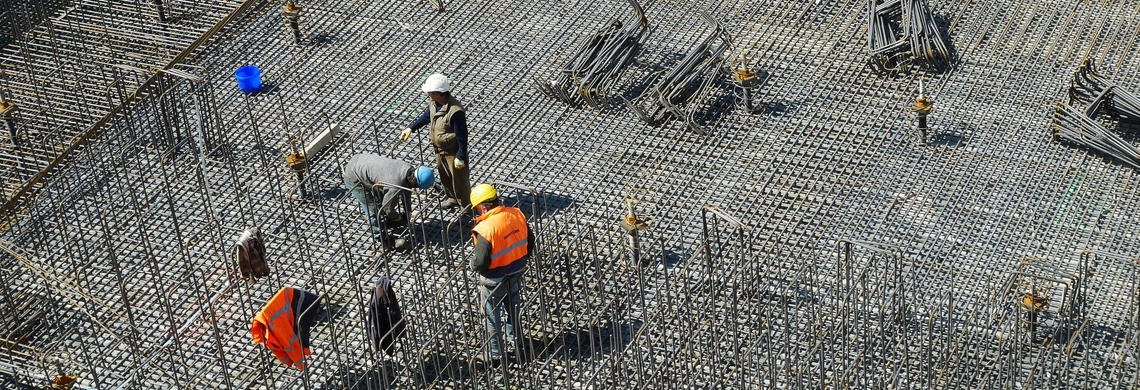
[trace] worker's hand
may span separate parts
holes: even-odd
[[[406,142],[410,137],[412,133],[412,131],[410,128],[406,128],[401,132],[399,136],[401,141]]]
[[[467,166],[465,160],[456,158],[454,161],[454,167],[457,169],[463,169]]]

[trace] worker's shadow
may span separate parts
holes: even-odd
[[[609,356],[619,354],[630,344],[643,325],[640,321],[634,320],[624,321],[604,321],[592,326],[583,327],[569,330],[563,334],[544,339],[532,339],[531,342],[534,353],[533,359],[582,360],[603,358]]]
[[[439,352],[433,352],[427,354],[419,355],[414,359],[415,363],[408,369],[414,379],[424,385],[435,383],[439,381],[450,382],[467,382],[489,368],[481,359],[472,359],[454,355],[450,356]]]
[[[414,218],[419,222],[411,228],[412,234],[416,235],[417,242],[423,242],[431,244],[443,244],[470,243],[470,229],[475,225],[463,223],[463,218],[458,210],[445,210],[433,209],[429,207],[419,211]],[[503,204],[520,209],[532,227],[540,226],[550,217],[563,210],[570,208],[574,203],[573,199],[562,195],[545,192],[538,188],[532,197],[529,191],[506,189],[499,191]]]
[[[570,207],[574,204],[574,200],[568,197],[543,191],[539,188],[536,194],[532,196],[528,194],[509,194],[501,199],[505,205],[515,207],[521,210],[528,221],[534,222],[538,219],[546,218]]]

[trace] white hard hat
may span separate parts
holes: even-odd
[[[428,76],[421,88],[425,93],[430,92],[449,92],[450,90],[449,79],[444,75],[436,73]]]

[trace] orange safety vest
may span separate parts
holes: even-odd
[[[499,206],[474,219],[478,223],[472,231],[487,240],[491,246],[491,262],[488,269],[493,269],[507,266],[523,258],[529,254],[527,250],[529,232],[525,217],[519,209],[505,206]],[[473,235],[473,243],[477,238]]]
[[[293,287],[283,287],[268,301],[264,307],[255,317],[252,324],[252,337],[255,344],[265,344],[267,348],[271,350],[275,357],[285,364],[303,370],[302,354],[306,356],[311,355],[310,349],[302,347],[298,334],[299,330],[294,327],[296,316],[300,316],[300,296],[295,296]],[[299,312],[293,312],[296,306]]]

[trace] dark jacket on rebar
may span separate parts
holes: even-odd
[[[391,285],[391,280],[382,277],[373,288],[368,307],[367,319],[367,331],[368,337],[374,349],[383,351],[390,355],[392,354],[396,339],[402,336],[406,326],[396,295]]]
[[[354,155],[344,167],[344,175],[366,190],[370,189],[372,185],[378,182],[403,187],[415,187],[415,167],[406,162],[368,153]],[[386,217],[394,214],[392,209],[395,205],[397,197],[402,193],[411,196],[408,192],[389,187],[379,186],[372,192],[380,199],[379,207]]]
[[[258,278],[269,276],[269,269],[266,258],[266,252],[263,240],[257,228],[251,228],[243,233],[235,246],[237,260],[242,277],[249,283],[255,283]]]
[[[251,332],[254,344],[264,344],[284,364],[303,370],[302,357],[312,354],[309,349],[310,331],[321,308],[317,295],[294,287],[282,287],[265,305],[253,320]]]
[[[422,126],[430,124],[429,138],[437,154],[452,155],[461,160],[467,160],[468,130],[465,115],[465,110],[461,102],[452,96],[447,103],[441,106],[432,101],[428,101],[428,108],[408,127],[416,131]]]

